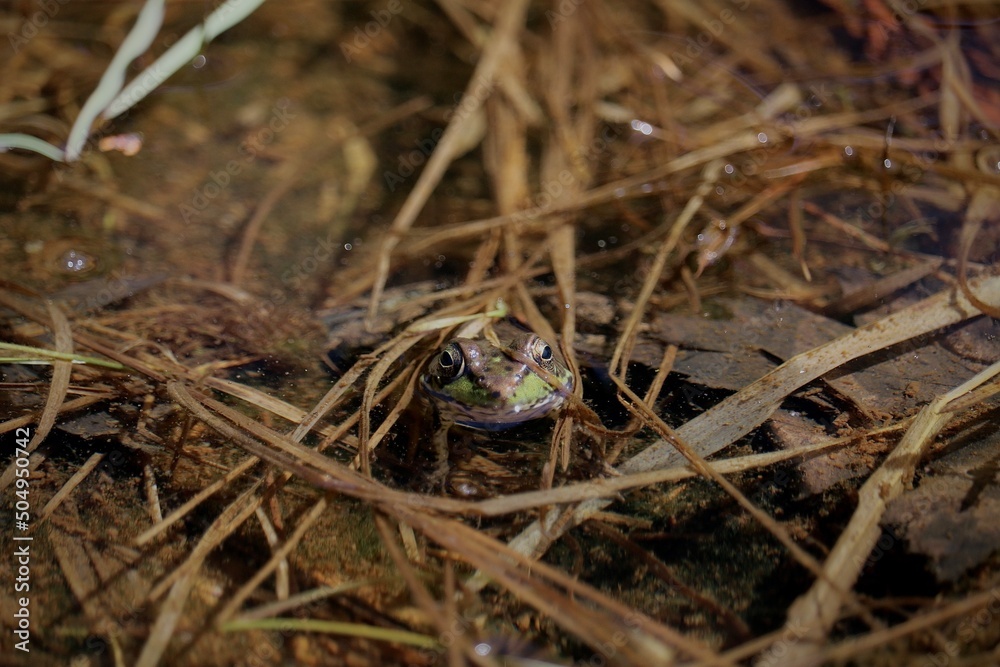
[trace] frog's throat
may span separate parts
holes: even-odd
[[[509,428],[524,422],[543,417],[562,405],[573,378],[569,376],[562,388],[556,389],[534,373],[527,373],[517,389],[506,399],[501,398],[497,393],[481,387],[468,377],[459,378],[448,384],[450,393],[445,394],[431,384],[426,376],[422,380],[423,389],[437,402],[441,418],[468,427],[491,430],[499,430]]]

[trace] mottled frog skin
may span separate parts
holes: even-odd
[[[435,403],[443,423],[454,423],[471,428],[497,431],[548,415],[561,406],[573,387],[573,375],[545,340],[531,332],[509,326],[498,329],[499,336],[493,336],[493,342],[486,338],[456,338],[447,343],[430,362],[426,372],[421,378],[422,387]]]

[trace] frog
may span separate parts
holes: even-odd
[[[533,332],[508,324],[481,338],[453,338],[432,358],[421,380],[422,389],[436,406],[441,422],[479,430],[500,431],[546,416],[561,408],[573,388],[573,374],[547,341]]]
[[[562,408],[574,385],[574,376],[560,356],[546,340],[512,320],[500,322],[477,338],[456,337],[447,342],[432,358],[420,379],[421,387],[436,409],[439,423],[433,439],[436,464],[428,479],[429,486],[448,486],[450,448],[448,444],[448,430],[455,425],[478,431],[502,431],[554,414]]]

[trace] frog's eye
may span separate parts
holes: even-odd
[[[459,347],[455,344],[450,344],[438,355],[437,362],[437,369],[440,376],[445,379],[452,379],[461,375],[464,371],[465,362],[464,357]]]
[[[530,353],[535,362],[547,369],[553,360],[553,352],[551,346],[539,337],[535,336],[530,343]]]

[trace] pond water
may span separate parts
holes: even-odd
[[[647,664],[673,651],[687,659],[774,660],[786,634],[826,578],[842,596],[808,626],[821,642],[789,642],[802,660],[912,660],[961,636],[961,653],[974,661],[996,632],[971,615],[988,605],[1000,541],[990,520],[999,506],[991,428],[997,400],[985,389],[955,408],[943,441],[926,434],[877,510],[866,504],[865,480],[879,480],[916,412],[997,362],[996,208],[1000,198],[997,17],[989,5],[793,3],[727,0],[706,3],[330,2],[265,3],[122,117],[95,128],[81,160],[66,165],[20,149],[0,154],[0,343],[19,345],[0,366],[0,416],[9,442],[16,427],[48,436],[5,464],[31,460],[38,615],[60,619],[60,630],[31,629],[51,660],[102,664],[113,651],[130,664],[280,663],[434,664],[489,648],[497,655]],[[59,145],[135,19],[135,3],[0,8],[11,51],[0,78],[0,133],[26,133]],[[448,392],[452,406],[486,391],[489,409],[531,410],[520,386],[561,395],[558,411],[501,432],[451,425],[424,397],[420,379],[436,364],[470,384]],[[153,46],[128,71],[134,77],[208,13],[201,3],[170,3]],[[538,334],[574,375],[553,381],[543,348],[477,347],[505,317]],[[876,628],[927,613],[936,597],[969,606],[931,634],[920,627],[880,642]],[[502,545],[517,542],[567,579],[545,570],[509,577]],[[253,620],[277,617],[359,624],[284,631]],[[853,566],[836,569],[828,557],[847,537],[857,540]],[[481,348],[490,350],[486,373],[467,374]],[[0,506],[12,512],[17,500],[8,480]],[[731,459],[719,473],[703,467],[703,458]],[[500,583],[485,590],[476,570]]]

